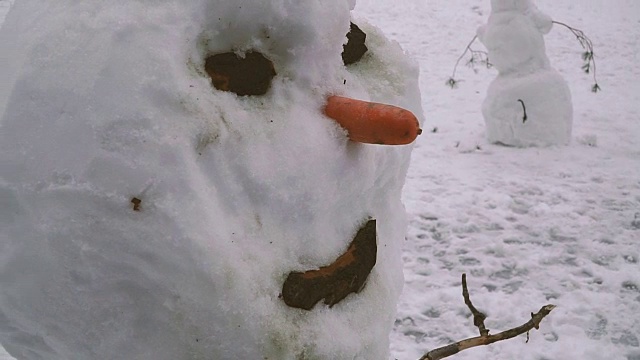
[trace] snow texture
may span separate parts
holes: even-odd
[[[7,61],[2,67],[0,158],[0,342],[17,359],[385,359],[389,352],[388,335],[394,323],[397,300],[403,284],[401,250],[407,225],[401,195],[412,146],[389,147],[351,143],[335,122],[321,114],[325,99],[330,93],[409,108],[421,118],[417,65],[407,58],[400,47],[362,19],[354,19],[367,35],[368,56],[347,69],[340,56],[350,24],[351,1],[184,1],[19,0],[13,5],[0,32],[0,51]],[[332,262],[346,249],[358,229],[370,216],[378,220],[378,260],[363,290],[331,308],[319,304],[311,311],[288,308],[278,296],[288,272],[314,269]],[[227,52],[258,51],[273,61],[277,75],[266,95],[245,97],[214,89],[203,69],[206,55]],[[141,199],[140,211],[132,210],[131,198]]]
[[[477,35],[488,51],[488,60],[500,73],[490,85],[482,107],[482,112],[486,123],[488,140],[493,143],[522,147],[534,146],[564,145],[570,143],[573,117],[573,110],[570,90],[564,78],[551,66],[546,54],[544,37],[552,28],[552,19],[537,8],[531,0],[491,0],[491,11],[487,24],[478,28]]]

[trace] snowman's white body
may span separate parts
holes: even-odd
[[[478,37],[487,48],[489,61],[496,67],[499,73],[490,85],[482,109],[489,142],[515,146],[542,146],[566,144],[570,142],[572,128],[573,110],[570,90],[565,80],[550,64],[546,54],[543,36],[551,30],[552,19],[540,12],[531,0],[492,0],[492,11],[487,24],[478,29]]]
[[[229,2],[208,0],[192,1],[55,1],[25,0],[16,2],[0,33],[0,46],[11,61],[1,74],[10,90],[1,101],[0,161],[9,172],[0,175],[0,341],[17,359],[385,359],[402,281],[400,250],[407,224],[400,197],[412,146],[390,147],[350,143],[339,127],[321,112],[327,94],[345,95],[402,106],[421,116],[416,66],[406,58],[399,46],[386,40],[374,27],[358,22],[367,34],[368,56],[348,69],[339,57],[350,22],[349,4],[342,0],[326,2],[253,1]],[[345,251],[357,230],[368,217],[377,218],[378,240],[377,262],[360,294],[352,294],[331,309],[319,303],[311,312],[288,307],[278,297],[287,274],[325,266]],[[202,68],[205,54],[229,51],[259,51],[272,60],[278,73],[267,95],[244,97],[214,89]],[[141,198],[140,211],[132,211],[131,197]]]

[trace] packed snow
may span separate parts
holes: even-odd
[[[414,149],[402,197],[408,213],[409,226],[402,252],[405,280],[391,337],[391,359],[414,360],[433,348],[477,334],[461,297],[460,276],[466,271],[473,303],[488,314],[487,326],[494,333],[523,323],[545,303],[559,305],[531,335],[527,344],[525,336],[460,353],[452,358],[463,359],[483,358],[549,360],[572,359],[640,360],[640,126],[640,93],[638,61],[640,57],[640,3],[634,0],[540,0],[535,3],[552,18],[583,29],[594,41],[601,92],[595,95],[590,90],[591,78],[580,71],[582,50],[569,32],[556,26],[545,38],[547,54],[559,73],[567,80],[573,96],[574,118],[572,141],[569,146],[519,149],[488,144],[481,109],[488,86],[498,71],[461,69],[458,76],[463,80],[455,91],[444,85],[458,56],[490,14],[490,1],[446,0],[387,2],[376,0],[360,0],[354,12],[354,20],[362,19],[381,28],[383,33],[401,44],[420,63],[420,86],[425,117],[424,132]],[[384,88],[389,85],[372,78],[370,83]]]

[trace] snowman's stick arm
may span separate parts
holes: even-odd
[[[476,34],[467,46],[464,51],[457,60],[454,66],[453,72],[452,74],[452,78],[455,79],[455,76],[457,69],[458,66],[463,57],[467,54],[468,51],[471,51],[471,46],[478,36]]]
[[[470,300],[466,282],[466,274],[462,274],[462,278],[463,296],[466,304],[471,311],[474,317],[474,324],[480,329],[481,336],[465,339],[449,345],[432,350],[419,359],[422,360],[439,360],[456,354],[467,349],[478,346],[491,344],[495,342],[513,338],[526,332],[528,341],[529,337],[528,332],[533,329],[538,329],[541,322],[556,306],[554,305],[546,305],[541,308],[538,313],[531,313],[531,319],[524,324],[514,328],[493,335],[489,335],[489,331],[484,327],[484,320],[486,316],[475,308]]]
[[[484,63],[488,69],[492,66],[489,61],[488,52],[479,50],[475,50],[470,46],[480,37],[476,34],[466,47],[464,51],[457,60],[454,66],[452,74],[447,81],[446,84],[454,89],[457,84],[458,80],[455,79],[456,73],[460,62],[465,56],[469,51],[471,53],[471,57],[467,63],[471,68],[475,68],[476,63]]]
[[[597,81],[596,72],[596,65],[593,44],[591,40],[582,30],[574,28],[562,22],[556,21],[555,20],[551,23],[562,26],[568,29],[577,39],[580,44],[585,51],[583,54],[583,60],[586,62],[583,67],[583,70],[588,73],[592,71],[595,84],[592,89],[596,93],[600,88]]]

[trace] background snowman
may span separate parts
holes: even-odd
[[[0,179],[0,280],[0,343],[17,359],[387,359],[397,299],[403,283],[400,251],[406,228],[405,211],[400,199],[412,147],[367,145],[349,141],[344,130],[322,112],[331,94],[393,104],[421,114],[417,66],[375,28],[357,20],[366,37],[367,52],[346,61],[341,57],[350,27],[350,4],[343,0],[317,2],[196,0],[124,1],[21,0],[12,8],[0,32],[0,51],[9,61],[2,69],[0,160],[4,170]],[[295,282],[328,273],[340,275],[331,283],[309,282],[330,292],[298,302],[310,284]],[[374,253],[354,271],[352,260]]]
[[[483,116],[485,120],[489,142],[515,146],[537,146],[562,145],[570,142],[571,136],[573,111],[570,91],[566,82],[558,72],[552,68],[546,55],[545,45],[543,36],[551,30],[553,24],[551,18],[538,10],[531,0],[491,0],[492,9],[487,24],[478,29],[478,37],[488,50],[488,61],[497,68],[499,73],[489,86],[482,108]]]

